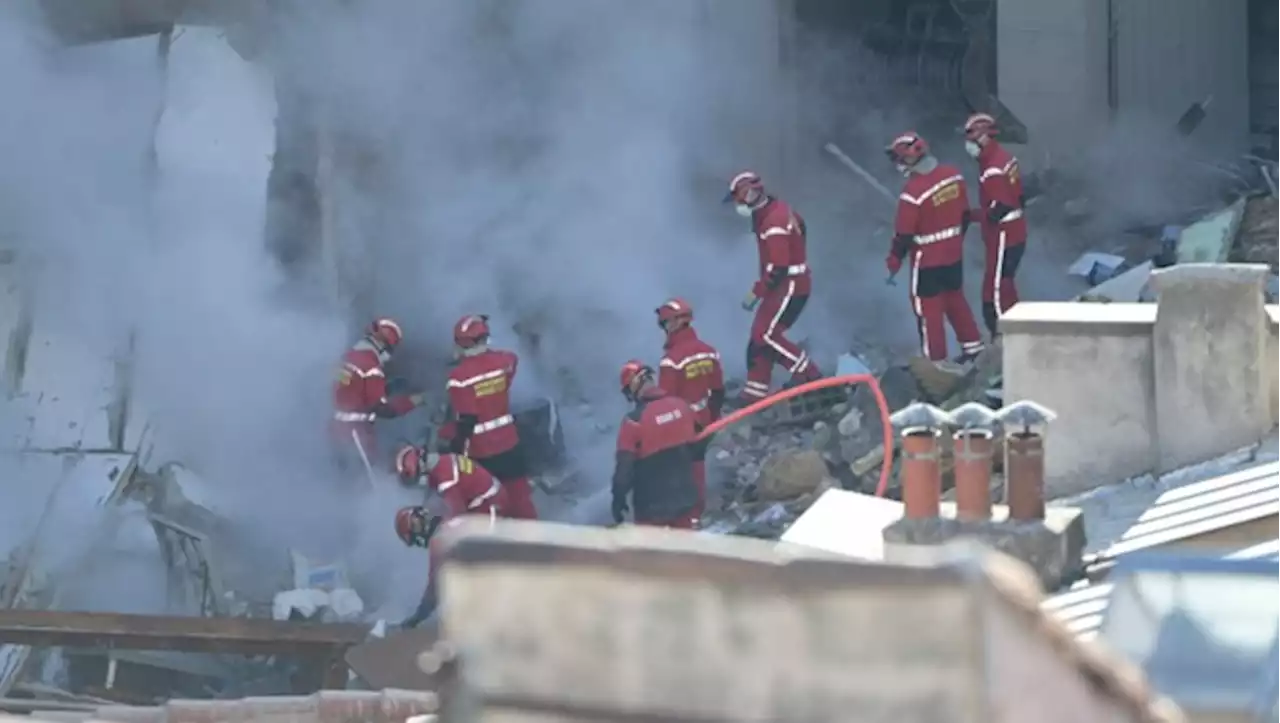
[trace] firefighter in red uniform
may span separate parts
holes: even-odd
[[[434,613],[438,603],[438,578],[439,568],[444,556],[443,552],[435,543],[435,535],[441,528],[456,524],[462,516],[448,515],[444,517],[434,516],[423,506],[411,506],[398,509],[394,525],[397,535],[406,546],[430,549],[428,582],[422,597],[414,613],[400,624],[402,628],[414,628],[430,617]],[[487,514],[491,525],[500,514],[496,508],[495,497],[485,504],[490,508]],[[477,513],[486,514],[477,509]]]
[[[820,377],[820,372],[806,352],[786,337],[786,332],[796,323],[808,300],[811,289],[811,274],[806,258],[806,231],[803,219],[785,202],[767,194],[758,174],[746,170],[732,178],[725,202],[733,201],[738,214],[751,218],[753,231],[758,243],[759,277],[742,303],[744,309],[755,311],[747,353],[748,376],[739,403],[749,404],[769,395],[773,364],[780,364],[790,372],[792,385]]]
[[[949,321],[961,346],[961,354],[955,361],[961,365],[972,361],[983,348],[981,335],[963,291],[963,242],[970,220],[966,184],[959,170],[953,166],[939,163],[929,152],[926,142],[914,132],[906,132],[893,140],[886,150],[888,156],[908,179],[898,201],[893,242],[885,262],[891,278],[898,273],[905,259],[910,256],[910,298],[917,321],[924,356],[936,364],[947,362],[947,342],[944,320]]]
[[[401,482],[407,486],[421,485],[439,494],[447,509],[447,520],[466,514],[477,514],[508,517],[506,491],[492,474],[465,455],[430,453],[416,446],[406,445],[397,452],[395,459],[395,470]]]
[[[655,385],[653,370],[641,362],[632,360],[623,365],[620,378],[622,394],[636,406],[623,419],[619,429],[612,486],[612,511],[615,522],[623,522],[631,499],[636,524],[688,529],[696,529],[698,496],[693,467],[697,431],[696,414],[687,402]]]
[[[372,463],[375,452],[374,428],[376,419],[396,417],[408,413],[423,402],[422,394],[388,396],[384,365],[390,358],[403,337],[399,324],[390,319],[381,318],[372,322],[365,337],[352,346],[344,355],[334,390],[334,413],[332,431],[339,450],[355,447],[364,462]]]
[[[533,501],[527,463],[510,406],[510,391],[518,366],[518,357],[512,352],[489,348],[488,343],[490,332],[487,315],[468,315],[459,320],[453,329],[458,362],[450,371],[447,386],[448,398],[454,417],[450,429],[442,436],[448,439],[450,452],[469,456],[500,480],[505,488],[510,517],[536,520],[537,514]]]
[[[1027,238],[1027,226],[1023,211],[1024,199],[1018,160],[994,139],[998,129],[992,116],[981,113],[970,116],[965,125],[966,150],[979,164],[979,207],[974,213],[980,221],[986,254],[982,291],[983,319],[992,339],[998,335],[998,318],[1019,300],[1015,277],[1023,255]]]
[[[725,399],[724,377],[719,354],[716,349],[700,339],[691,325],[693,314],[691,306],[684,299],[673,298],[656,309],[659,325],[666,334],[664,353],[659,365],[658,386],[663,390],[684,400],[695,413],[695,420],[700,429],[704,429],[720,417]],[[694,478],[698,494],[698,503],[695,509],[695,517],[699,519],[705,510],[706,494],[705,456],[710,441],[709,437],[694,445]]]

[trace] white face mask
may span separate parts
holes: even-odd
[[[965,143],[965,150],[970,156],[976,159],[981,151],[981,146],[974,141],[968,140]]]
[[[910,172],[910,168],[904,164],[898,163],[900,164],[896,164],[896,168],[901,175],[905,176],[909,176]]]
[[[750,217],[752,214],[752,210],[749,206],[742,204],[735,204],[735,210],[740,216],[745,217]]]
[[[390,351],[385,349],[378,351],[378,359],[383,363],[387,363],[390,359],[392,355]]]

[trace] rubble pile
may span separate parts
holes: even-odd
[[[1250,199],[1246,205],[1239,232],[1229,257],[1231,262],[1259,263],[1269,265],[1273,273],[1278,272],[1278,247],[1277,240],[1280,229],[1278,222],[1278,201],[1274,194]]]

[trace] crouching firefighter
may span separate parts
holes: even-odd
[[[448,452],[467,455],[499,479],[506,491],[508,512],[512,518],[537,519],[528,472],[528,465],[510,406],[510,391],[518,368],[518,357],[513,352],[489,348],[490,329],[487,315],[468,315],[456,322],[453,333],[457,363],[450,371],[447,386],[448,398],[454,417],[451,430],[442,435],[449,440]]]
[[[434,535],[440,529],[465,516],[472,515],[493,520],[508,516],[506,491],[494,476],[465,455],[429,453],[418,447],[406,444],[395,455],[395,470],[402,484],[408,487],[422,486],[438,494],[445,507],[444,516],[432,516],[424,506],[405,507],[398,511],[395,521],[396,534],[407,546],[429,548]],[[440,550],[431,550],[427,588],[415,613],[402,623],[402,627],[413,628],[430,617],[437,605],[438,561],[443,557]]]
[[[803,219],[785,202],[767,194],[759,176],[751,171],[745,171],[732,178],[725,201],[734,203],[739,214],[750,218],[758,247],[759,265],[758,277],[742,303],[744,310],[755,311],[747,351],[747,379],[738,403],[744,406],[769,396],[773,365],[778,363],[791,373],[791,385],[820,378],[820,371],[805,352],[785,334],[799,319],[811,293],[811,275],[806,255],[806,229]]]
[[[917,321],[923,356],[942,368],[968,363],[982,351],[984,345],[978,327],[963,291],[963,240],[971,219],[964,176],[953,166],[939,163],[929,152],[926,142],[914,132],[906,132],[894,139],[886,149],[886,154],[907,180],[898,201],[894,237],[885,263],[891,279],[898,273],[905,259],[910,256],[910,299]],[[949,321],[961,346],[961,355],[950,365],[947,361],[947,340],[944,321]]]
[[[659,388],[687,402],[695,414],[695,423],[703,430],[720,418],[725,399],[724,375],[719,354],[715,348],[701,340],[692,326],[693,312],[691,305],[683,299],[672,298],[656,309],[659,327],[666,333],[663,356],[659,363],[658,382]],[[709,436],[693,445],[693,473],[698,495],[698,502],[695,508],[695,518],[701,518],[706,505],[706,476],[705,457],[711,440]]]
[[[377,419],[402,416],[422,404],[423,394],[388,396],[384,366],[390,359],[403,337],[400,326],[391,319],[381,318],[372,322],[365,336],[345,352],[334,389],[334,412],[331,428],[339,463],[345,467],[351,466],[353,452],[359,457],[355,465],[370,464],[376,455],[375,424]]]
[[[492,474],[465,455],[430,453],[416,446],[405,445],[395,455],[395,471],[402,484],[409,487],[423,486],[439,495],[447,509],[446,519],[452,519],[463,515],[474,514],[508,518],[509,513],[506,490]]]
[[[992,339],[998,335],[998,319],[1019,300],[1015,277],[1021,261],[1028,235],[1027,223],[1024,217],[1024,196],[1017,158],[994,139],[998,129],[992,116],[980,112],[970,117],[965,124],[966,152],[977,161],[979,169],[979,208],[976,213],[980,221],[986,254],[982,291],[983,319]]]
[[[612,512],[615,523],[622,523],[628,510],[630,497],[636,524],[695,530],[698,498],[693,466],[697,430],[695,413],[688,403],[655,385],[653,369],[633,359],[623,366],[620,377],[622,394],[635,406],[622,420],[617,439],[615,469],[612,482]]]

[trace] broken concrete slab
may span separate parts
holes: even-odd
[[[1076,301],[1111,303],[1126,303],[1152,300],[1148,291],[1148,284],[1155,267],[1153,262],[1147,261],[1101,283],[1076,297]]]
[[[961,521],[955,518],[955,503],[943,502],[940,517],[928,519],[900,519],[883,528],[884,560],[892,562],[910,562],[920,559],[921,554],[931,554],[928,548],[963,538],[974,538],[1029,565],[1035,572],[1045,590],[1054,590],[1079,577],[1083,569],[1082,558],[1086,543],[1083,513],[1078,508],[1066,507],[1048,508],[1044,522],[1013,522],[1008,519],[1008,507],[994,504],[991,519],[983,522]]]
[[[897,501],[851,491],[832,489],[825,492],[787,529],[780,539],[782,549],[792,546],[822,550],[865,560],[879,561],[884,559],[883,529],[902,517],[903,504]]]
[[[1117,270],[1127,262],[1123,256],[1101,252],[1090,251],[1082,254],[1068,269],[1069,274],[1088,280],[1091,286],[1095,286],[1099,283],[1114,276]]]
[[[1246,199],[1241,198],[1227,208],[1211,214],[1182,229],[1177,246],[1176,259],[1178,264],[1195,263],[1218,263],[1226,261],[1235,239],[1245,212]]]

